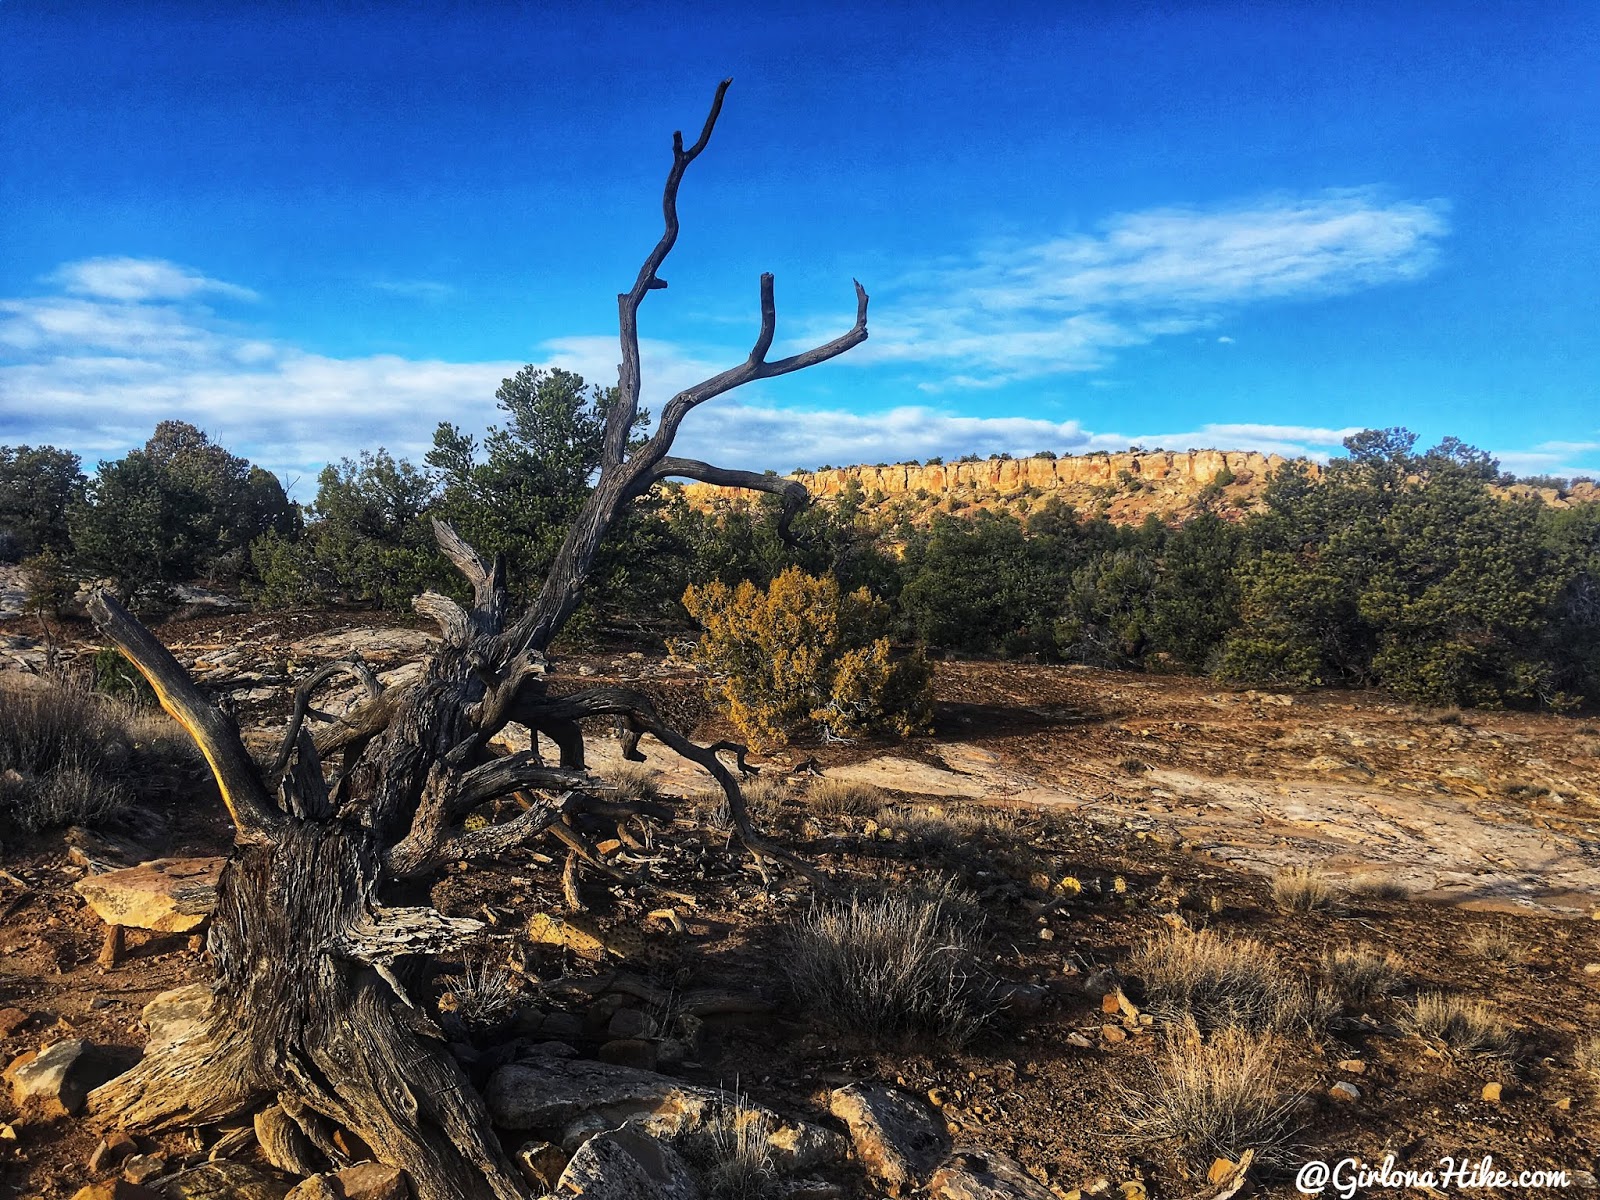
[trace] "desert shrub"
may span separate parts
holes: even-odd
[[[881,1042],[925,1035],[955,1047],[966,1043],[982,1028],[988,1015],[982,989],[976,986],[972,963],[980,930],[979,920],[941,896],[912,896],[893,893],[816,905],[787,930],[782,966],[793,994],[809,1013],[824,1021]]]
[[[1281,910],[1287,912],[1305,912],[1326,911],[1334,906],[1338,893],[1332,882],[1322,873],[1314,868],[1294,867],[1280,873],[1274,877],[1271,888],[1274,901]]]
[[[780,817],[791,792],[789,785],[779,776],[764,774],[742,783],[741,788],[749,814],[758,821],[769,822]]]
[[[624,761],[608,771],[605,778],[615,788],[619,799],[631,801],[648,801],[656,799],[660,795],[655,773],[647,764]]]
[[[741,1095],[724,1096],[709,1118],[677,1139],[676,1146],[700,1181],[705,1192],[715,1200],[764,1200],[775,1193],[780,1173],[776,1163],[771,1140],[772,1130],[768,1113],[747,1104]]]
[[[158,703],[153,688],[143,676],[115,646],[106,646],[97,651],[89,663],[90,685],[94,691],[118,699],[134,709],[154,708]]]
[[[22,561],[26,610],[43,617],[57,617],[65,605],[73,599],[77,585],[62,557],[51,548],[47,547],[38,553]]]
[[[1383,900],[1403,900],[1410,899],[1412,895],[1411,889],[1400,880],[1381,877],[1372,877],[1354,881],[1347,885],[1346,891],[1349,896],[1357,898]]]
[[[1469,948],[1479,958],[1505,965],[1514,965],[1521,962],[1525,955],[1524,945],[1509,925],[1503,922],[1492,925],[1479,926],[1473,930],[1468,939]]]
[[[1483,1002],[1440,991],[1426,991],[1417,997],[1403,1024],[1409,1031],[1438,1042],[1457,1054],[1475,1057],[1510,1057],[1514,1050],[1514,1036],[1508,1026]]]
[[[780,779],[763,775],[741,783],[741,789],[749,816],[757,828],[769,826],[781,819],[784,814],[784,804],[790,793],[788,786]],[[735,827],[726,795],[719,789],[699,793],[692,797],[692,807],[709,829],[721,833],[731,833]]]
[[[1167,1021],[1192,1020],[1202,1031],[1233,1026],[1256,1032],[1316,1025],[1329,1015],[1327,1002],[1289,974],[1275,953],[1261,943],[1247,938],[1225,938],[1210,930],[1191,931],[1166,928],[1134,952],[1129,964],[1131,973],[1144,980],[1150,1011]]]
[[[1392,994],[1399,989],[1403,980],[1403,962],[1391,952],[1379,950],[1367,945],[1329,947],[1324,953],[1321,965],[1324,978],[1345,1006],[1354,1007],[1367,1004]]]
[[[803,732],[815,732],[826,738],[849,738],[872,732],[891,732],[904,737],[927,726],[931,718],[931,671],[920,654],[896,659],[886,635],[890,610],[863,588],[846,595],[831,574],[816,578],[791,567],[780,574],[764,592],[747,581],[732,589],[720,582],[688,588],[682,603],[704,630],[688,654],[691,661],[709,673],[707,696],[725,704],[735,727],[757,747],[772,748]]]
[[[1591,1033],[1581,1037],[1574,1051],[1574,1064],[1586,1077],[1591,1086],[1600,1091],[1600,1033]]]
[[[882,804],[881,792],[870,785],[838,779],[824,778],[812,782],[806,793],[808,805],[819,812],[835,817],[872,815]]]
[[[155,714],[145,714],[74,683],[52,682],[23,691],[0,691],[0,816],[29,830],[106,820],[120,814],[139,799],[171,785],[184,766],[195,761],[195,753],[176,726]]]
[[[878,822],[925,856],[950,856],[965,852],[1009,851],[1015,849],[1021,836],[1018,822],[1012,814],[973,806],[955,807],[939,803],[920,803],[879,809],[877,815]]]
[[[494,1028],[512,1014],[517,1000],[517,990],[509,972],[485,962],[468,959],[463,965],[461,973],[453,979],[451,988],[440,996],[439,1005],[440,1013],[451,1015],[463,1025],[469,1033],[480,1033]]]
[[[1143,1087],[1116,1082],[1118,1116],[1128,1128],[1123,1141],[1139,1146],[1170,1142],[1197,1161],[1206,1162],[1220,1156],[1236,1160],[1246,1149],[1253,1149],[1259,1161],[1271,1162],[1283,1159],[1292,1127],[1292,1112],[1300,1097],[1284,1087],[1276,1065],[1278,1047],[1272,1039],[1231,1026],[1204,1040],[1194,1023],[1185,1021],[1168,1029]]]

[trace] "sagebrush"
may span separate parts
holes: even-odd
[[[789,567],[764,590],[745,580],[734,589],[719,581],[688,588],[682,602],[704,631],[688,650],[688,659],[708,673],[707,696],[726,707],[730,720],[756,748],[772,749],[805,732],[833,740],[882,731],[904,736],[926,728],[931,720],[931,669],[919,653],[896,657],[887,634],[891,610],[864,588],[846,593],[832,574],[813,576]]]
[[[809,1015],[880,1042],[922,1035],[959,1047],[976,1035],[988,1020],[985,992],[973,966],[981,924],[970,912],[943,896],[919,896],[891,893],[817,905],[787,930],[782,966],[792,990]]]

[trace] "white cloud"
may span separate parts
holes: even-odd
[[[199,303],[199,297],[245,296],[248,290],[210,280],[184,297],[150,284],[146,299],[60,294],[0,301],[0,443],[50,443],[74,449],[91,464],[142,443],[160,419],[192,421],[233,450],[291,480],[301,479],[297,496],[310,498],[316,473],[325,462],[378,446],[420,461],[437,422],[449,420],[476,432],[498,418],[493,392],[521,361],[457,362],[386,355],[335,358],[240,330]],[[1078,421],[1028,416],[966,415],[935,405],[907,405],[869,414],[837,406],[781,407],[756,388],[706,405],[689,416],[680,434],[678,452],[730,466],[764,469],[982,454],[1122,450],[1134,443],[1173,450],[1208,447],[1321,457],[1338,453],[1351,430],[1290,424],[1212,423],[1174,432],[1140,426],[1123,432],[1087,429]],[[647,405],[657,410],[672,393],[742,359],[744,348],[717,351],[646,339],[642,345]],[[541,365],[573,369],[595,383],[614,381],[619,350],[614,335],[556,337],[542,345]],[[1570,441],[1499,453],[1507,469],[1523,473],[1574,474],[1600,450],[1600,442]],[[1049,334],[1022,330],[1007,351],[1048,353]],[[203,278],[169,263],[148,278]],[[78,263],[55,276],[77,287],[86,276]],[[1098,326],[1082,325],[1086,344],[1106,345]],[[128,268],[120,279],[147,278]]]
[[[1588,458],[1592,464],[1596,452],[1600,452],[1600,442],[1555,440],[1541,443],[1529,449],[1497,453],[1501,470],[1521,476],[1550,475],[1561,477],[1584,476],[1593,477],[1600,473],[1593,464],[1587,467],[1580,464],[1582,459]]]
[[[1330,191],[1310,197],[1274,200],[1216,211],[1175,208],[1120,215],[1093,233],[991,246],[976,254],[937,262],[879,291],[872,341],[849,361],[859,365],[889,362],[930,364],[946,371],[923,390],[995,387],[1019,380],[1103,369],[1118,350],[1206,328],[1241,307],[1262,302],[1312,299],[1419,278],[1432,267],[1447,226],[1441,204],[1385,202],[1367,191]]]
[[[1131,444],[1175,450],[1206,448],[1236,449],[1321,458],[1340,451],[1343,439],[1359,430],[1259,424],[1205,425],[1190,432],[1129,434],[1086,430],[1076,419],[1058,422],[1040,418],[966,416],[923,406],[906,406],[868,415],[844,410],[804,411],[724,400],[698,410],[686,421],[679,439],[681,453],[735,466],[786,470],[828,463],[838,465],[1005,453],[1021,456],[1044,450],[1070,454],[1126,450]]]
[[[256,298],[255,292],[237,285],[213,279],[169,261],[126,257],[101,257],[66,264],[49,278],[71,294],[124,302],[185,299],[202,293],[211,293],[234,299],[250,300]]]
[[[181,296],[182,281],[204,278],[167,262],[141,273],[129,259],[70,264],[51,278],[84,294],[0,300],[0,443],[47,443],[72,448],[91,465],[99,458],[119,456],[145,440],[159,420],[189,420],[234,450],[288,479],[302,479],[297,495],[309,498],[322,463],[383,445],[396,454],[420,460],[439,421],[451,421],[477,432],[499,417],[494,397],[498,385],[524,365],[519,361],[457,363],[384,354],[339,359],[260,337],[243,335],[194,300],[202,293],[244,299],[250,291],[210,279]],[[667,342],[642,342],[649,405],[729,364],[683,353]],[[547,343],[541,365],[566,367],[600,384],[614,380],[619,353],[615,337],[569,337]]]

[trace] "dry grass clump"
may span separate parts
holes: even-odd
[[[1580,1038],[1574,1053],[1574,1063],[1585,1075],[1590,1085],[1600,1091],[1600,1033],[1592,1033]]]
[[[857,894],[847,902],[817,904],[787,930],[781,966],[797,1001],[820,1020],[882,1042],[918,1036],[931,1037],[954,1047],[967,1043],[988,1019],[982,988],[975,986],[973,963],[981,921],[941,896],[888,893],[867,897]]]
[[[866,784],[831,778],[823,778],[812,782],[807,792],[807,798],[811,807],[826,815],[835,817],[872,815],[882,804],[884,799],[878,789]]]
[[[780,780],[759,776],[740,784],[746,804],[746,809],[757,830],[772,826],[784,816],[784,802],[789,794],[787,786]],[[710,830],[724,834],[732,833],[735,826],[725,793],[719,789],[696,793],[690,800],[691,808]]]
[[[615,788],[619,799],[634,801],[648,801],[656,799],[660,794],[655,772],[647,764],[624,761],[608,772],[606,779]]]
[[[35,687],[0,690],[0,815],[24,829],[34,830],[77,823],[93,823],[118,816],[139,800],[173,789],[199,756],[177,725],[161,714],[141,711],[127,701],[111,699],[73,681],[47,681]]]
[[[1350,882],[1346,888],[1347,895],[1355,898],[1379,900],[1409,900],[1412,896],[1412,890],[1401,880],[1377,876]]]
[[[1166,1021],[1190,1020],[1203,1030],[1237,1027],[1250,1031],[1285,1030],[1300,1027],[1319,1027],[1332,1016],[1330,998],[1310,990],[1287,972],[1274,952],[1251,938],[1225,938],[1210,930],[1192,932],[1167,928],[1133,953],[1128,969],[1144,981],[1149,1010]]]
[[[763,774],[742,783],[741,788],[750,815],[759,822],[772,822],[782,815],[785,805],[791,794],[789,786],[781,777]]]
[[[1338,890],[1328,877],[1314,868],[1293,867],[1276,875],[1272,883],[1272,898],[1281,911],[1306,913],[1331,910],[1338,899]]]
[[[1139,1146],[1170,1141],[1198,1162],[1224,1157],[1236,1160],[1246,1149],[1254,1149],[1258,1161],[1282,1161],[1288,1153],[1293,1111],[1301,1096],[1284,1088],[1276,1064],[1279,1048],[1273,1038],[1234,1027],[1222,1029],[1204,1041],[1193,1022],[1182,1022],[1168,1029],[1144,1087],[1115,1083],[1119,1117],[1126,1124],[1125,1142]]]
[[[696,1174],[706,1194],[718,1200],[764,1200],[774,1194],[780,1176],[771,1145],[772,1130],[768,1114],[747,1104],[737,1094],[719,1104],[709,1119],[677,1140],[677,1147]]]
[[[471,1032],[480,1032],[494,1028],[512,1014],[518,997],[517,988],[509,972],[484,962],[469,960],[464,964],[460,975],[454,977],[453,987],[439,998],[441,1012],[453,1014]]]
[[[1391,952],[1362,944],[1331,947],[1325,950],[1321,960],[1322,972],[1329,985],[1346,1007],[1357,1007],[1366,1005],[1393,994],[1401,987],[1404,977],[1402,960]]]
[[[1457,1054],[1476,1057],[1512,1057],[1515,1047],[1514,1036],[1510,1028],[1483,1002],[1440,991],[1429,991],[1419,994],[1404,1022],[1409,1031],[1438,1042]]]
[[[1021,826],[1015,814],[1000,810],[970,806],[952,807],[935,802],[880,808],[875,818],[880,825],[891,830],[926,854],[951,854],[986,842],[1013,850],[1024,835]]]
[[[1468,946],[1478,958],[1508,966],[1522,962],[1525,956],[1525,949],[1521,939],[1517,938],[1508,923],[1503,922],[1492,925],[1482,925],[1475,928],[1469,937]]]

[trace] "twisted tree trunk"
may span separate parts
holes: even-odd
[[[610,715],[622,721],[630,757],[645,733],[710,771],[725,792],[737,831],[759,865],[792,859],[751,830],[739,784],[744,749],[733,744],[699,747],[661,721],[644,696],[611,687],[549,697],[544,652],[576,606],[603,536],[629,503],[666,477],[678,476],[777,492],[791,514],[807,497],[797,483],[669,456],[679,424],[696,405],[752,380],[789,373],[840,355],[866,338],[867,295],[857,283],[857,320],[843,336],[790,359],[766,361],[776,328],[772,276],[760,277],[761,329],[747,360],[671,398],[650,440],[629,455],[627,440],[639,407],[638,310],[648,292],[667,286],[658,273],[678,235],[677,194],[684,172],[709,142],[729,81],[721,83],[698,141],[686,149],[677,133],[663,201],[665,230],[620,304],[619,402],[609,416],[602,467],[592,494],[568,533],[535,603],[514,619],[508,617],[503,563],[488,565],[445,524],[434,523],[439,545],[474,587],[471,609],[429,592],[415,606],[441,626],[443,643],[420,682],[387,692],[358,664],[329,665],[301,685],[281,753],[267,769],[250,758],[232,721],[209,702],[167,650],[109,595],[96,595],[90,612],[206,754],[236,828],[235,849],[222,874],[208,944],[215,971],[211,1011],[197,1033],[149,1045],[141,1065],[91,1094],[91,1108],[143,1129],[203,1124],[255,1111],[264,1146],[280,1164],[302,1172],[344,1164],[356,1137],[380,1161],[407,1171],[421,1200],[512,1199],[526,1194],[491,1130],[486,1110],[433,1022],[405,993],[406,960],[447,951],[480,929],[479,923],[386,902],[398,888],[451,862],[507,852],[575,813],[615,811],[601,784],[583,772],[582,717]],[[337,669],[350,670],[367,686],[367,699],[315,738],[303,727],[312,690]],[[513,719],[551,736],[561,750],[560,766],[547,766],[535,751],[497,756],[489,741]],[[467,830],[464,818],[486,803],[511,794],[525,806],[513,820]],[[589,850],[570,826],[558,827],[575,852]]]

